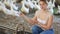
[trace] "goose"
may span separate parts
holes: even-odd
[[[21,11],[25,13],[29,13],[29,8],[26,8],[23,0],[22,3],[23,4],[21,10]]]

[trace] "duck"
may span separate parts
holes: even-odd
[[[52,0],[48,1],[46,0],[47,3],[49,8],[52,7]]]
[[[32,9],[34,8],[34,5],[32,1],[31,0],[27,0],[25,3],[26,5]]]
[[[46,0],[46,1],[48,5],[48,7],[47,7],[52,14],[53,14],[54,11],[53,10],[54,5],[53,7],[54,4],[52,2],[52,0],[49,1],[49,2]]]
[[[53,0],[53,2],[52,6],[55,7],[55,2],[57,1]]]
[[[3,3],[1,1],[0,4],[0,10],[2,10],[2,7],[5,7]]]
[[[9,5],[10,9],[5,8],[7,7],[1,7],[3,8],[3,12],[7,15],[18,16],[19,16],[20,12],[13,10],[13,7],[11,5],[11,3],[10,5],[7,1],[6,3],[8,7]],[[6,6],[6,5],[5,4],[5,6]]]
[[[22,1],[22,6],[21,11],[24,13],[29,13],[29,8],[26,8],[25,5],[25,1]]]
[[[40,7],[37,3],[39,2],[35,2],[35,8],[39,10],[40,10]]]

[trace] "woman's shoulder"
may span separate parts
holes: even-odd
[[[40,13],[41,11],[42,10],[38,10],[34,13]]]
[[[40,13],[38,9],[35,13],[36,16],[39,15],[39,14]]]
[[[49,17],[53,17],[53,14],[49,12]]]

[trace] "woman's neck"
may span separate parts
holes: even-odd
[[[47,13],[48,11],[48,9],[42,9],[43,12]]]
[[[43,9],[41,10],[46,11],[48,9]]]

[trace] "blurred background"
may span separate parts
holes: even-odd
[[[30,18],[31,18],[35,15],[34,14],[36,11],[41,9],[39,4],[39,0],[0,0],[0,34],[32,34],[31,27],[33,26],[31,24],[27,23],[27,21],[23,19],[23,18],[18,15],[21,13],[23,13]],[[47,9],[48,7],[48,9],[51,13],[52,14],[54,15],[53,25],[54,31],[55,34],[60,34],[60,0],[46,0],[46,1],[48,5]]]

